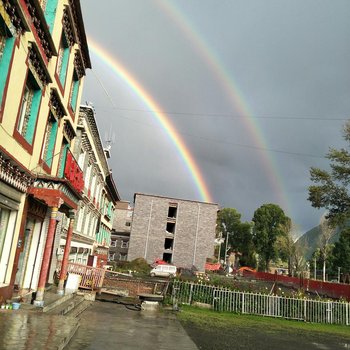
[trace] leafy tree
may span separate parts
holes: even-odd
[[[310,173],[311,180],[316,184],[309,187],[309,198],[314,208],[325,208],[328,212],[326,216],[332,226],[343,224],[350,216],[350,196],[349,192],[350,176],[350,154],[349,150],[343,148],[338,150],[338,149],[331,148],[326,156],[330,161],[330,171],[322,170],[318,168],[311,168]],[[343,138],[349,143],[348,148],[350,145],[350,120],[344,125]]]
[[[261,266],[268,272],[270,261],[278,257],[278,245],[276,244],[278,237],[286,235],[286,225],[290,220],[279,206],[274,204],[264,204],[255,211],[253,219],[254,224],[253,231],[253,240],[257,252],[261,258]]]
[[[350,272],[350,228],[345,228],[347,229],[342,230],[340,234],[339,241],[335,243],[333,253],[333,271],[337,271],[338,267],[340,267],[343,274],[344,275],[349,274]]]
[[[225,208],[219,211],[217,221],[217,236],[222,236],[225,240],[224,246],[226,247],[226,240],[228,238],[227,246],[239,251],[242,255],[240,258],[241,264],[251,266],[255,266],[254,249],[252,240],[251,225],[249,222],[241,222],[241,215],[236,209],[232,208]],[[220,258],[225,258],[225,248],[221,250]]]

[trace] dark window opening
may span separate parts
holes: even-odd
[[[173,239],[167,238],[166,237],[164,244],[164,249],[168,250],[172,250],[173,248]]]
[[[172,261],[172,254],[168,253],[164,253],[163,255],[163,259],[162,260],[168,263],[171,263]]]
[[[176,218],[177,212],[177,207],[173,206],[170,206],[168,210],[168,217],[171,218]]]
[[[166,228],[167,233],[174,234],[175,232],[175,223],[167,223]]]

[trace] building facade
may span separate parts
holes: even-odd
[[[0,0],[0,213],[0,297],[9,298],[14,291],[37,290],[37,300],[41,302],[50,267],[52,248],[57,228],[61,225],[60,217],[65,216],[68,221],[69,233],[74,225],[75,212],[82,197],[84,188],[83,174],[71,151],[78,118],[78,112],[86,69],[91,67],[83,20],[79,1],[67,0]]]
[[[128,261],[142,257],[150,264],[159,259],[183,268],[192,268],[194,267],[200,271],[204,271],[206,259],[213,256],[214,250],[215,231],[218,207],[217,204],[164,197],[139,193],[136,193],[134,197],[134,210],[130,238],[128,256]]]
[[[109,250],[109,255],[108,259],[109,263],[114,262],[122,261],[126,261],[127,259],[129,245],[131,226],[132,222],[133,210],[130,206],[129,202],[121,201],[116,204],[113,226],[113,229],[111,233],[111,244]]]

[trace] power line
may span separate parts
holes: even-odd
[[[302,157],[306,157],[323,159],[324,156],[315,155],[311,154],[282,150],[255,146],[236,143],[229,141],[219,140],[191,134],[186,132],[181,131],[177,128],[177,132],[182,135],[203,140],[210,142],[222,144],[226,144],[244,148],[270,152],[290,155]],[[146,112],[154,113],[156,111],[137,109],[128,109],[120,108],[116,107],[110,95],[100,79],[98,78],[97,74],[94,73],[95,76],[109,100],[113,107],[109,108],[110,109],[129,111]],[[153,128],[162,129],[162,128],[152,124],[141,122],[141,121],[119,115],[117,118],[124,119],[142,125]],[[186,113],[180,112],[172,112],[174,114],[184,114]],[[171,114],[171,112],[156,112],[157,113],[164,113]],[[206,116],[216,116],[220,115],[209,114]],[[335,120],[333,119],[326,119],[329,120]],[[342,120],[348,120],[346,119],[339,119]],[[102,106],[102,110],[105,106]],[[197,115],[196,113],[192,115]],[[325,118],[321,120],[326,120]]]
[[[111,100],[113,107],[101,106],[95,106],[107,110],[113,109],[121,111],[126,111],[146,113],[150,113],[165,114],[181,116],[208,117],[215,117],[235,119],[242,119],[246,118],[255,119],[266,119],[289,120],[304,120],[327,121],[346,121],[350,119],[350,117],[341,117],[337,116],[331,117],[317,117],[309,115],[286,115],[282,116],[262,115],[253,115],[246,116],[242,115],[219,113],[197,113],[187,112],[165,111],[159,111],[142,109],[130,108],[124,108],[116,107]],[[110,95],[106,95],[111,99]]]

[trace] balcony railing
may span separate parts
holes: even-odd
[[[105,269],[90,267],[92,266],[83,265],[69,262],[68,265],[68,273],[76,274],[81,276],[81,281],[79,287],[85,289],[89,289],[94,290],[102,288],[105,273]],[[61,261],[58,261],[57,266],[57,271],[59,274],[61,267]]]

